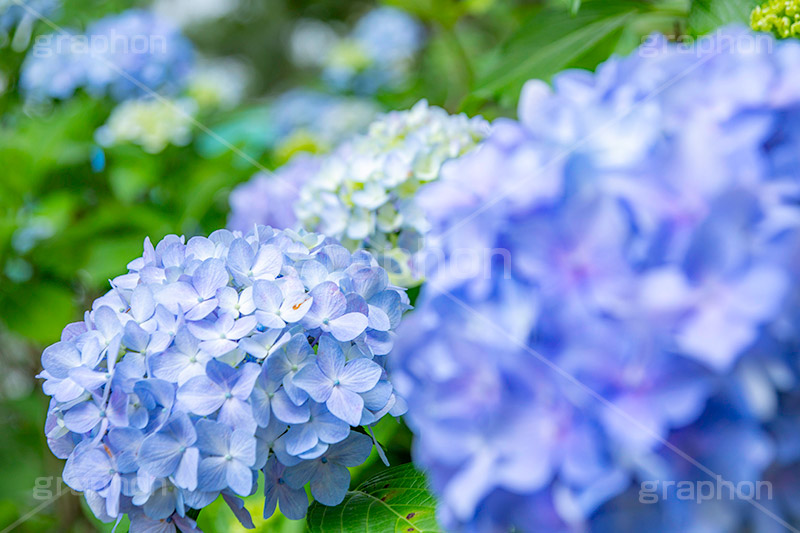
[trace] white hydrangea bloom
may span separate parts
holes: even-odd
[[[442,167],[447,161],[459,157],[474,148],[489,133],[490,125],[481,117],[469,118],[465,114],[453,115],[422,100],[410,110],[388,113],[370,125],[368,132],[342,145],[323,160],[320,169],[303,187],[294,210],[302,226],[338,239],[351,249],[365,247],[384,255],[397,247],[413,254],[418,245],[419,238],[428,231],[428,223],[415,202],[415,193],[422,185],[438,178]]]
[[[200,59],[189,77],[188,88],[189,94],[197,103],[201,109],[210,108],[231,109],[240,103],[251,75],[250,71],[244,63],[232,57],[221,59]]]
[[[196,103],[190,99],[132,99],[120,103],[112,112],[105,125],[98,129],[95,135],[97,142],[103,146],[111,146],[124,143],[139,144],[147,153],[159,153],[169,144],[180,146],[188,144],[191,139],[192,118],[196,110]]]

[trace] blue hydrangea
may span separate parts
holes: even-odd
[[[175,93],[184,87],[191,69],[193,58],[193,49],[191,44],[172,23],[144,10],[132,9],[118,15],[108,16],[89,25],[85,34],[64,32],[40,37],[24,62],[19,86],[26,97],[35,99],[66,98],[82,87],[95,97],[107,94],[118,100],[141,96],[153,91],[167,94]]]
[[[369,12],[358,21],[350,35],[336,42],[327,53],[323,71],[323,79],[338,90],[350,90],[363,94],[370,94],[382,89],[396,89],[406,83],[415,58],[424,41],[424,28],[416,19],[404,11],[390,7],[380,7]]]
[[[332,95],[308,89],[293,89],[280,94],[270,105],[270,127],[275,128],[276,142],[276,151],[292,143],[292,139],[301,135],[307,137],[318,147],[317,151],[330,151],[347,138],[362,131],[375,119],[379,110],[375,103],[365,99]]]
[[[407,12],[393,7],[383,6],[367,12],[346,35],[339,35],[333,27],[320,20],[300,20],[293,30],[290,43],[290,49],[293,61],[300,67],[313,67],[321,70],[323,80],[332,90],[367,95],[384,90],[396,90],[404,88],[408,83],[416,57],[425,42],[425,31],[421,23]]]
[[[221,494],[245,526],[251,522],[239,499],[255,492],[258,471],[264,470],[266,481],[266,516],[271,515],[278,500],[286,517],[302,519],[308,505],[303,486],[309,483],[315,499],[329,506],[341,502],[350,482],[347,468],[363,463],[373,448],[373,439],[352,427],[370,426],[387,414],[400,416],[406,403],[396,395],[384,369],[402,313],[410,307],[404,291],[388,284],[387,275],[367,252],[351,253],[337,243],[322,236],[258,226],[246,234],[221,229],[207,238],[168,236],[154,246],[146,239],[143,255],[128,264],[128,273],[112,280],[112,290],[95,301],[82,322],[67,325],[59,341],[46,349],[42,356],[44,392],[52,397],[44,432],[55,456],[67,459],[63,478],[70,487],[83,493],[98,518],[110,522],[128,513],[135,533],[160,520],[183,531],[195,530],[187,510],[203,508]]]
[[[540,531],[735,531],[744,522],[760,532],[778,524],[742,499],[700,504],[671,500],[646,507],[635,500],[641,481],[709,479],[662,443],[666,439],[729,481],[774,479],[787,488],[781,499],[763,503],[790,522],[800,520],[797,506],[790,503],[799,478],[796,429],[777,431],[797,422],[798,348],[800,337],[800,79],[796,74],[800,45],[729,28],[694,45],[675,45],[654,37],[628,58],[612,58],[593,73],[575,70],[556,75],[552,86],[531,80],[522,91],[518,120],[499,119],[481,148],[446,166],[440,179],[422,189],[417,197],[433,227],[431,244],[446,260],[430,270],[415,312],[400,330],[392,380],[409,402],[408,422],[416,434],[415,460],[430,472],[444,524],[457,531],[496,531],[513,526]],[[573,378],[612,403],[612,409],[574,382]],[[477,268],[459,268],[465,257]],[[723,523],[719,516],[744,517]]]

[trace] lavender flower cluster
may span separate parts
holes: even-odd
[[[186,511],[203,508],[221,494],[245,526],[253,524],[239,497],[254,493],[259,469],[266,474],[265,517],[271,515],[278,501],[284,516],[301,519],[307,510],[306,483],[317,501],[329,506],[341,503],[350,482],[347,468],[361,464],[370,455],[374,440],[350,427],[372,425],[388,413],[397,416],[404,412],[404,401],[396,396],[383,367],[402,314],[409,306],[405,292],[388,284],[386,274],[366,251],[353,254],[324,236],[259,227],[246,235],[221,229],[207,238],[167,236],[155,247],[146,239],[143,256],[128,264],[128,273],[112,280],[112,290],[96,300],[83,321],[66,326],[61,341],[47,348],[42,355],[44,390],[52,398],[45,427],[48,443],[55,456],[67,459],[63,478],[71,488],[83,492],[96,517],[110,522],[128,513],[132,531],[171,531],[194,532],[196,525]]]
[[[466,250],[505,249],[480,275],[445,268],[429,274],[415,312],[400,330],[392,380],[409,403],[408,422],[416,434],[415,460],[430,472],[444,524],[456,531],[502,531],[512,526],[534,531],[737,531],[742,525],[761,532],[783,527],[744,498],[726,493],[707,505],[671,500],[648,506],[635,502],[638,483],[649,480],[703,480],[709,477],[673,450],[681,450],[727,482],[771,480],[779,497],[759,502],[787,522],[800,519],[796,504],[800,489],[800,410],[798,350],[800,343],[800,117],[800,42],[771,42],[771,48],[736,45],[754,40],[746,30],[729,29],[697,43],[691,51],[661,41],[658,52],[608,60],[595,73],[567,70],[548,84],[531,80],[522,91],[518,121],[499,119],[481,148],[446,167],[440,180],[420,190],[419,198],[442,252],[452,260]]]
[[[194,55],[192,45],[172,23],[144,10],[132,9],[118,15],[112,15],[90,24],[85,33],[58,33],[38,37],[23,65],[19,87],[27,98],[35,100],[69,98],[80,87],[93,95],[98,96],[108,94],[117,100],[141,96],[149,90],[166,93],[175,93],[184,87],[191,69]]]

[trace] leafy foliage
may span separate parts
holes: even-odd
[[[746,24],[752,10],[756,5],[755,0],[692,0],[691,8],[688,19],[689,28],[696,34],[707,33],[725,24],[736,23]]]
[[[335,507],[327,507],[315,503],[310,507],[307,519],[308,527],[312,533],[370,533],[409,532],[429,533],[441,531],[435,520],[435,500],[429,491],[426,477],[409,463],[387,469],[364,482],[354,490],[348,492],[343,503]]]
[[[634,0],[595,1],[571,2],[568,6],[546,7],[530,16],[508,40],[486,58],[472,88],[472,93],[466,107],[471,110],[477,103],[496,98],[507,107],[514,106],[523,84],[533,78],[549,80],[552,75],[577,63],[582,67],[592,69],[614,51],[622,34],[620,30],[632,25],[640,15],[658,13],[659,6]],[[579,60],[587,57],[594,58],[589,62]],[[599,48],[603,53],[591,53]]]

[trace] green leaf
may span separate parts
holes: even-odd
[[[36,284],[14,285],[9,284],[0,291],[0,305],[3,309],[3,320],[8,328],[42,345],[50,344],[58,339],[64,326],[79,317],[74,309],[73,294],[70,289],[59,284],[48,282],[43,282]]]
[[[429,491],[426,477],[414,468],[412,464],[405,464],[387,469],[358,486],[355,490],[349,491],[341,504],[334,507],[328,507],[315,502],[310,508],[307,517],[307,523],[311,533],[413,533],[442,532],[435,519],[435,500]]]
[[[536,14],[526,23],[496,52],[490,68],[481,72],[474,86],[472,98],[487,99],[497,96],[515,102],[525,81],[535,78],[548,80],[551,76],[566,67],[574,60],[585,55],[596,45],[625,25],[637,11],[645,8],[646,4],[619,0],[612,0],[604,2],[583,2],[580,11],[574,15],[565,10],[555,9],[546,9]]]
[[[710,32],[721,26],[732,23],[748,24],[750,14],[756,5],[755,0],[692,0],[688,21],[689,26],[693,33],[702,34]]]

